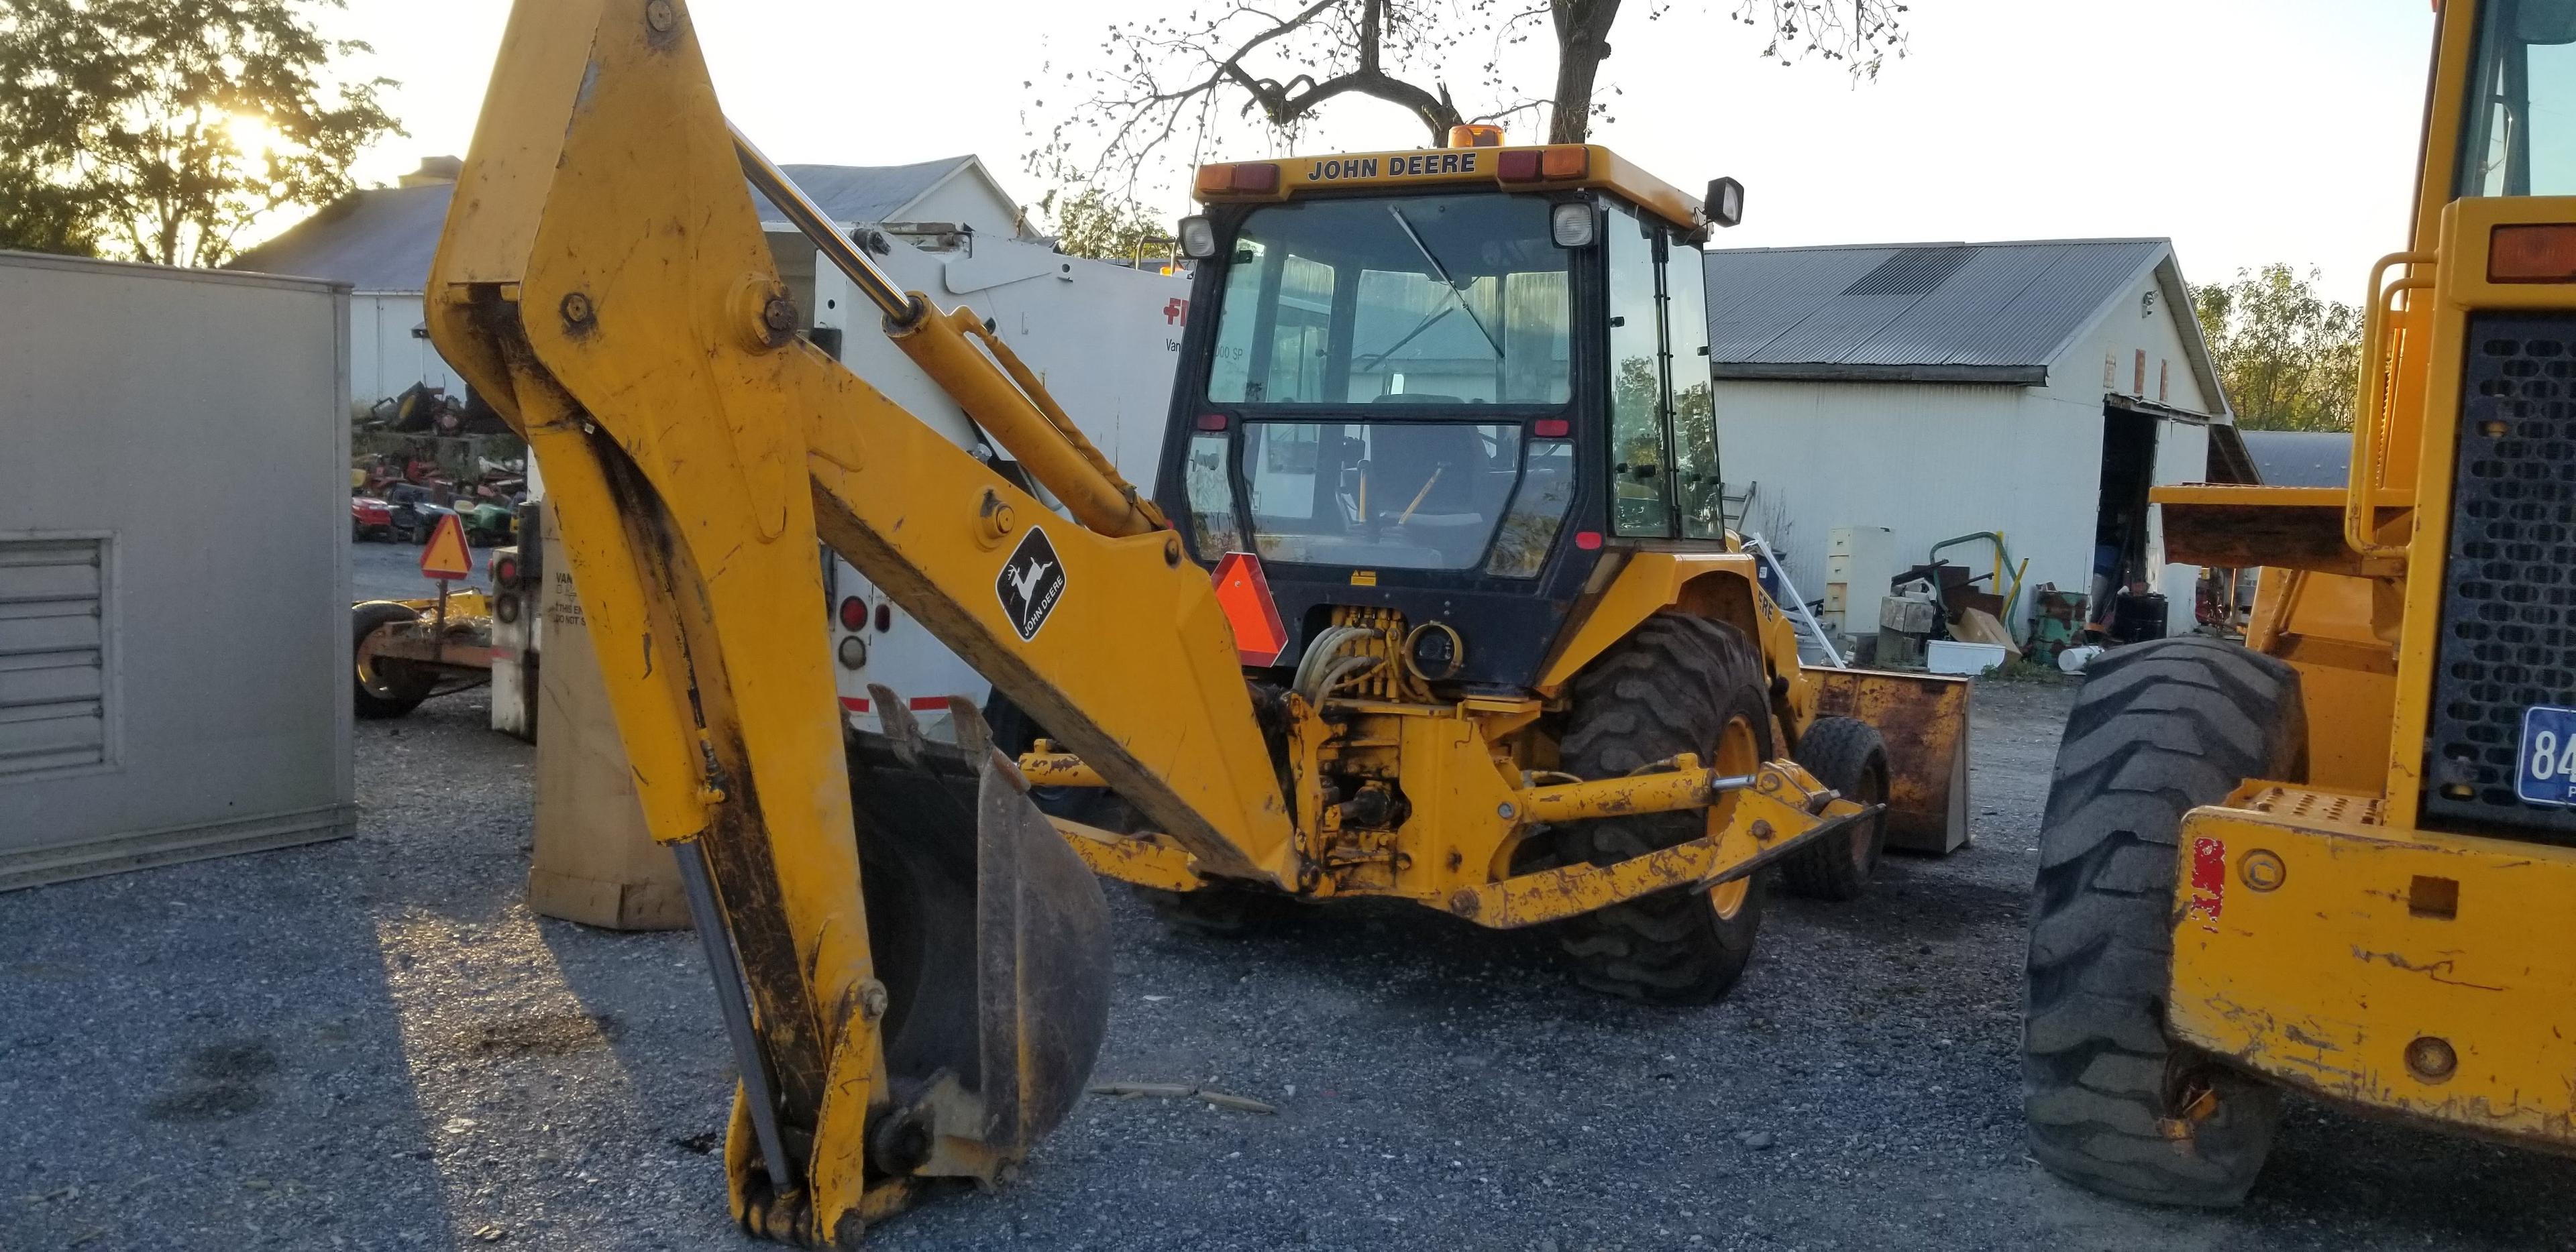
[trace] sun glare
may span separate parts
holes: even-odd
[[[255,159],[265,156],[274,149],[285,145],[284,135],[260,116],[248,114],[231,114],[224,125],[235,147],[244,157]]]

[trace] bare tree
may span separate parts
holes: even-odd
[[[1111,23],[1099,47],[1100,65],[1088,70],[1042,70],[1051,86],[1031,99],[1031,113],[1057,118],[1034,134],[1029,170],[1049,180],[1133,187],[1141,171],[1158,159],[1196,159],[1214,131],[1243,119],[1291,140],[1333,100],[1357,96],[1396,105],[1418,121],[1430,146],[1445,146],[1453,125],[1543,116],[1550,143],[1582,142],[1622,91],[1600,77],[1623,0],[1312,0],[1294,11],[1265,7],[1256,0],[1229,0],[1217,8]],[[1761,55],[1787,64],[1811,55],[1845,63],[1856,80],[1874,78],[1888,57],[1906,55],[1905,4],[1889,0],[1734,0],[1731,18],[1769,35]],[[1515,81],[1510,50],[1545,39],[1556,55],[1553,79],[1543,94]],[[1675,0],[1646,0],[1645,21],[1662,21],[1674,13]],[[1473,103],[1460,104],[1451,83],[1466,83]],[[1046,104],[1054,89],[1072,99]]]

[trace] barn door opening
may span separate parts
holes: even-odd
[[[2120,593],[2125,589],[2149,590],[2149,494],[2154,476],[2158,422],[2152,417],[2115,408],[2105,408],[2089,618],[2108,630]]]

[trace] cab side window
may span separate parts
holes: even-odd
[[[1713,408],[1713,391],[1705,295],[1705,270],[1702,251],[1676,239],[1667,243],[1665,273],[1669,354],[1668,374],[1677,505],[1685,538],[1723,539],[1725,523]]]
[[[1611,413],[1609,458],[1612,469],[1612,527],[1621,536],[1666,537],[1672,534],[1672,503],[1668,453],[1661,317],[1655,234],[1624,206],[1611,205],[1606,214],[1609,328],[1608,333]]]

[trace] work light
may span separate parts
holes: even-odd
[[[1555,204],[1551,211],[1551,237],[1557,246],[1570,249],[1588,246],[1594,241],[1596,232],[1596,213],[1590,203],[1576,202]]]
[[[1205,216],[1194,215],[1180,219],[1176,233],[1182,252],[1193,259],[1205,259],[1215,255],[1217,247],[1216,237],[1212,222]]]

